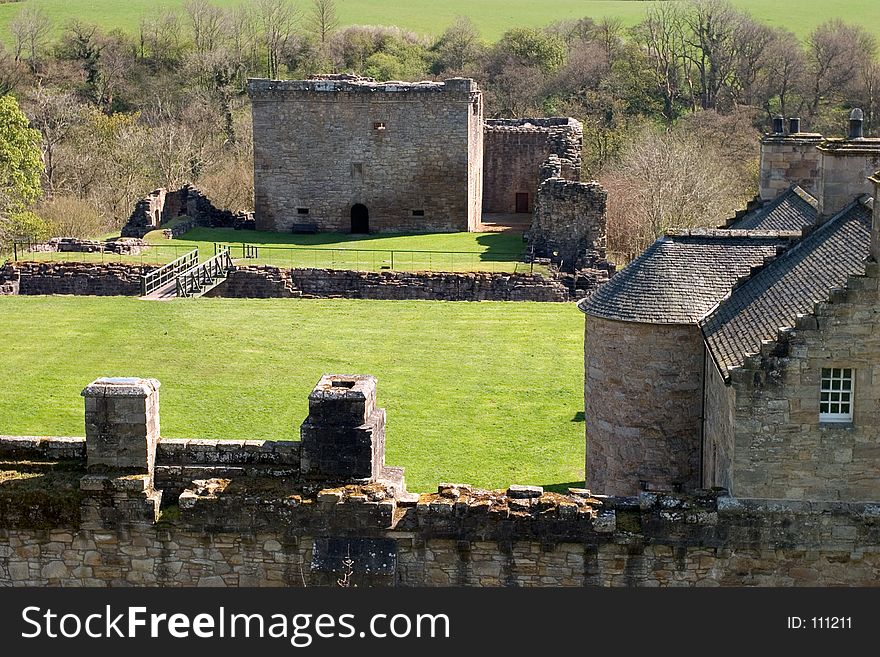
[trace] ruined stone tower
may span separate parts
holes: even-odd
[[[432,232],[474,230],[480,219],[482,188],[483,120],[482,96],[473,80],[456,78],[440,82],[376,82],[369,78],[341,75],[300,81],[250,80],[247,90],[253,102],[255,191],[255,213],[258,230],[289,231],[299,224],[318,230],[362,233],[380,231]]]

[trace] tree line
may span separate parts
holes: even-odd
[[[0,95],[15,96],[40,137],[43,166],[41,194],[26,230],[86,234],[119,228],[135,200],[155,187],[194,182],[223,205],[235,209],[252,206],[250,119],[244,89],[247,77],[300,78],[323,72],[349,72],[387,80],[441,79],[454,76],[474,77],[485,92],[488,116],[569,115],[585,125],[584,172],[610,188],[609,248],[630,255],[668,226],[716,222],[755,192],[758,134],[773,114],[799,115],[811,130],[838,135],[851,106],[863,107],[868,131],[876,120],[879,75],[876,39],[862,27],[834,20],[816,27],[804,41],[785,29],[766,26],[723,0],[686,0],[653,5],[632,29],[613,19],[561,21],[542,28],[514,28],[487,44],[469,18],[458,18],[439,37],[428,37],[395,27],[340,25],[334,0],[254,0],[224,9],[206,0],[187,0],[181,9],[159,11],[143,18],[134,35],[75,20],[59,27],[37,6],[26,2],[10,26],[11,40],[0,48]]]

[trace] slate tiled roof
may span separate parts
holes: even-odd
[[[742,284],[700,323],[709,350],[725,377],[728,367],[740,365],[746,354],[759,352],[762,340],[775,340],[779,328],[794,326],[797,314],[813,312],[814,302],[826,300],[832,288],[842,286],[850,274],[864,274],[864,260],[870,251],[871,211],[862,203],[854,203]]]
[[[620,321],[666,324],[695,324],[729,293],[737,279],[749,274],[751,267],[763,264],[764,258],[776,255],[777,248],[788,243],[788,238],[778,233],[739,231],[728,231],[717,229],[669,234],[660,238],[631,263],[578,305],[588,315]]]
[[[818,204],[816,199],[798,186],[794,186],[774,200],[751,212],[732,224],[727,228],[736,229],[763,230],[797,230],[815,223],[818,215]]]

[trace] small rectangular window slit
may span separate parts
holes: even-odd
[[[413,209],[412,212],[412,216],[417,217],[421,217],[425,216],[425,211],[422,209]]]
[[[307,208],[303,208],[299,207],[301,208],[297,208],[297,214],[300,215],[309,215],[309,209]]]

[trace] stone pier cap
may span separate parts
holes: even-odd
[[[377,379],[370,375],[324,374],[309,395],[309,416],[328,424],[358,426],[367,422],[376,408]]]
[[[161,385],[157,379],[132,377],[103,377],[97,379],[84,388],[80,395],[84,397],[139,397],[146,398],[159,389]]]

